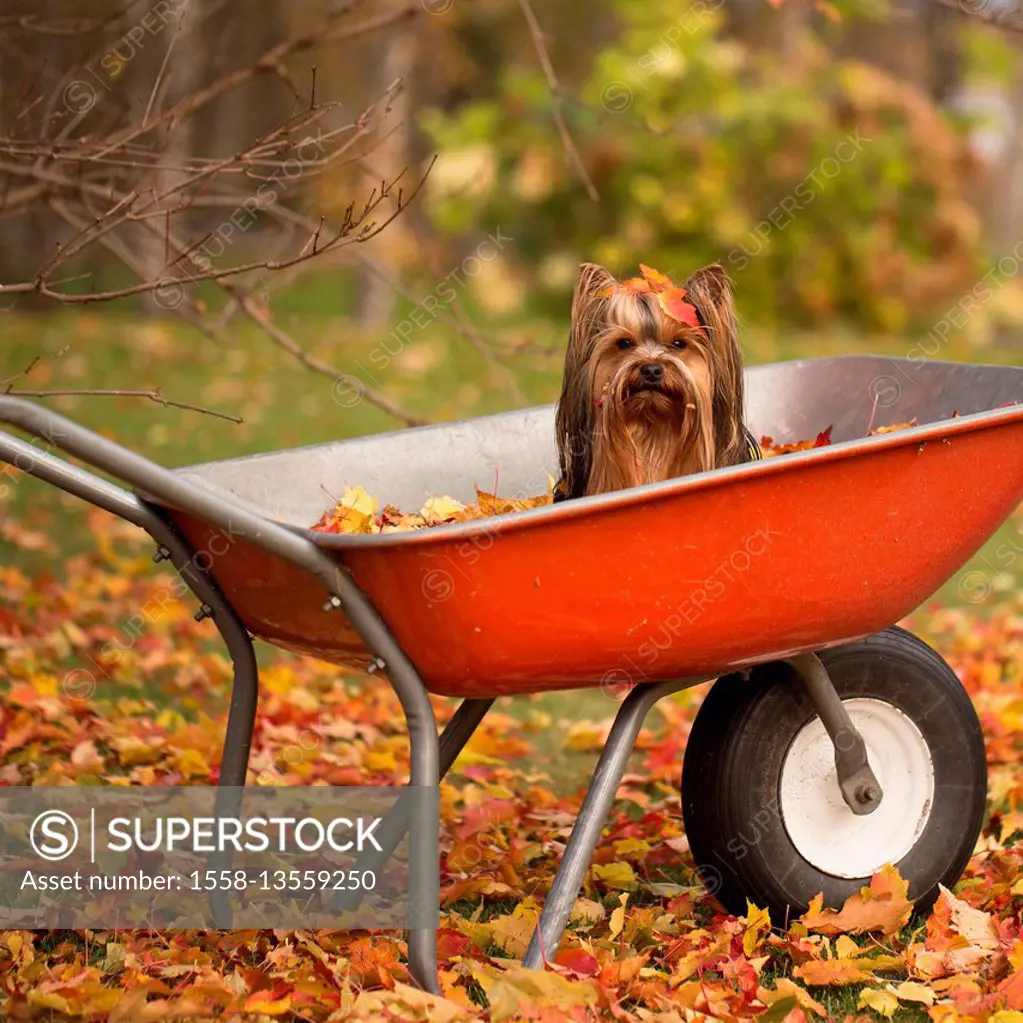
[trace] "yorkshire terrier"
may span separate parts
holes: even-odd
[[[561,476],[555,490],[555,501],[608,492],[760,459],[760,448],[743,422],[743,366],[738,344],[731,282],[719,263],[699,269],[679,289],[665,276],[641,264],[642,277],[619,282],[605,269],[593,263],[582,264],[574,296],[562,391],[555,416]]]

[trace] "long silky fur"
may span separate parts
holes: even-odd
[[[564,370],[562,391],[558,402],[555,423],[561,478],[555,490],[555,500],[581,496],[590,473],[595,416],[589,385],[587,366],[598,334],[604,323],[606,299],[597,297],[598,292],[617,283],[614,277],[603,267],[592,263],[581,264],[572,304],[571,323]]]
[[[597,293],[618,283],[607,270],[593,263],[583,263],[575,289],[562,388],[556,412],[556,434],[561,476],[555,491],[555,501],[584,496],[591,481],[598,484],[610,465],[594,475],[594,433],[599,421],[595,410],[589,368],[600,334],[607,325],[608,300]],[[759,458],[761,450],[743,423],[744,395],[742,360],[737,341],[736,318],[731,283],[723,266],[715,264],[699,269],[684,284],[708,340],[706,347],[712,383],[711,414],[714,443],[714,467],[730,466]],[[613,414],[605,416],[601,427],[609,433],[600,446],[601,459],[626,463],[633,453],[628,451],[629,437]],[[616,451],[615,443],[626,445]]]

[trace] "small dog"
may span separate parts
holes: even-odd
[[[619,283],[604,267],[583,263],[574,295],[562,391],[557,407],[556,428],[561,477],[555,489],[555,501],[618,490],[759,459],[761,449],[743,422],[743,367],[737,340],[731,282],[721,264],[701,268],[678,289],[667,277],[640,264],[643,276]]]

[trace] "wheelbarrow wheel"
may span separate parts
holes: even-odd
[[[768,908],[779,924],[804,912],[813,896],[823,892],[825,905],[837,908],[888,862],[898,867],[919,910],[937,898],[939,884],[951,885],[963,872],[983,825],[987,777],[983,734],[970,700],[950,667],[929,645],[902,629],[893,627],[867,638],[819,654],[852,720],[867,744],[869,762],[884,792],[881,804],[869,815],[856,816],[843,801],[838,784],[832,743],[792,667],[779,662],[755,668],[747,681],[736,674],[718,679],[700,708],[687,744],[682,775],[683,814],[688,841],[704,884],[729,912],[743,914],[748,900]]]

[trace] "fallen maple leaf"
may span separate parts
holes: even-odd
[[[797,441],[785,444],[776,444],[771,436],[763,436],[760,440],[760,446],[762,453],[765,458],[808,450],[830,445],[833,426],[829,425],[826,429],[820,432],[814,440]]]
[[[808,930],[826,934],[860,934],[872,931],[879,931],[884,934],[895,933],[907,922],[912,911],[912,904],[907,898],[908,884],[893,866],[886,866],[872,876],[870,884],[848,898],[840,911],[823,908],[823,895],[817,895],[811,902],[808,910],[799,920]]]
[[[508,971],[492,983],[487,993],[492,1023],[501,1023],[522,1018],[538,1018],[546,1010],[548,1018],[585,1018],[588,1010],[595,1007],[599,1000],[598,988],[589,980],[571,980],[557,973],[516,968]]]
[[[857,1004],[858,1008],[868,1008],[879,1013],[886,1018],[890,1018],[899,1007],[898,997],[888,991],[865,988],[860,993]]]
[[[804,1010],[819,1016],[828,1016],[825,1006],[815,1000],[803,987],[786,977],[778,977],[773,991],[762,987],[758,988],[757,997],[763,1002],[773,1008],[781,1002],[787,1003],[790,1008],[797,1003]],[[766,1018],[762,1014],[758,1019],[762,1021]]]
[[[748,957],[752,956],[762,943],[764,935],[770,931],[771,924],[769,910],[756,907],[751,901],[747,901],[746,925],[742,941],[744,954]]]

